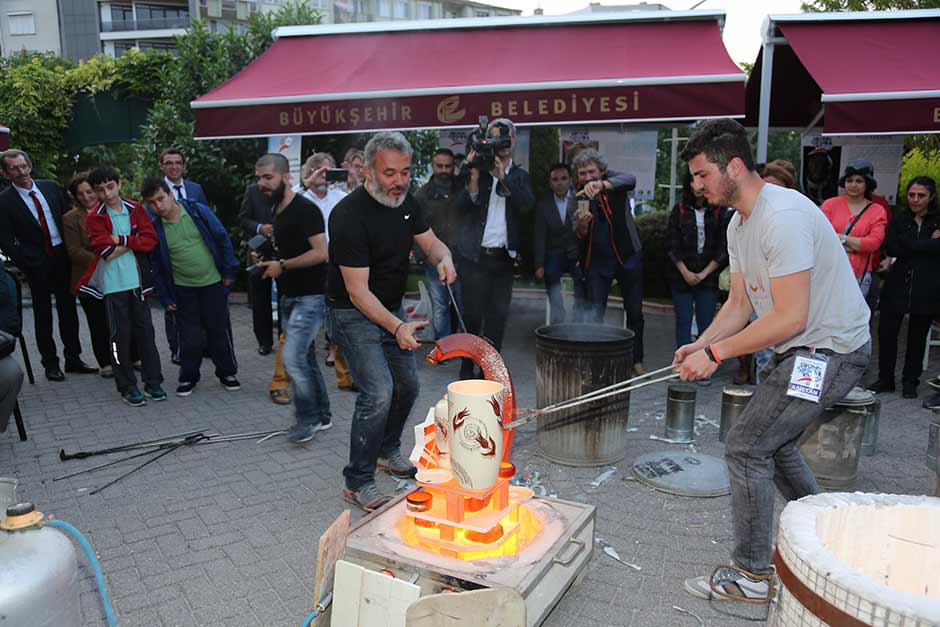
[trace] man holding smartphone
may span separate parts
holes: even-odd
[[[260,262],[265,278],[276,279],[281,299],[281,309],[285,317],[284,328],[285,341],[283,354],[284,366],[292,382],[296,422],[288,433],[288,439],[295,443],[308,442],[319,431],[332,427],[329,399],[324,380],[311,348],[325,317],[325,289],[327,249],[323,216],[310,200],[294,192],[288,184],[290,176],[288,160],[282,154],[266,154],[256,162],[255,173],[259,190],[275,206],[273,233],[280,259]]]

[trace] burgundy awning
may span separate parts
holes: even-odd
[[[770,127],[802,127],[810,124],[824,105],[823,125],[825,134],[928,133],[940,131],[940,11],[910,11],[891,14],[849,14],[814,17],[812,13],[795,16],[770,16],[770,20],[787,42],[774,46],[770,116]],[[756,124],[763,60],[761,52],[747,85],[748,121]]]
[[[10,129],[4,125],[0,124],[0,150],[5,150],[9,149],[9,137]]]
[[[479,115],[509,117],[519,124],[573,124],[690,120],[712,117],[744,117],[744,76],[728,55],[721,40],[720,22],[724,12],[647,12],[580,17],[462,19],[281,28],[273,45],[232,79],[194,101],[197,139],[290,134],[340,133],[389,129],[466,127],[476,124]]]

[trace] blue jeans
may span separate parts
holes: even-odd
[[[425,273],[428,290],[432,305],[432,325],[436,338],[439,339],[451,334],[452,324],[451,303],[447,288],[440,280],[437,269],[425,264]],[[462,309],[459,279],[451,286],[458,309]]]
[[[616,279],[622,295],[627,319],[627,327],[634,332],[634,363],[642,363],[644,356],[643,336],[645,323],[642,310],[643,282],[643,267],[641,255],[637,254],[627,258],[623,265],[615,266],[613,278],[592,270],[588,270],[586,282],[589,302],[586,322],[600,324],[604,323],[609,293],[614,279]]]
[[[830,355],[819,403],[787,396],[786,393],[796,354],[777,356],[743,412],[727,434],[725,459],[729,470],[735,543],[732,558],[736,565],[754,574],[762,575],[770,572],[775,495],[774,485],[788,501],[821,492],[816,479],[800,452],[799,441],[803,431],[829,407],[843,399],[866,371],[871,352],[870,341],[852,353]]]
[[[691,325],[694,312],[700,334],[705,331],[714,318],[718,295],[717,289],[700,285],[692,286],[686,285],[684,290],[673,287],[672,292],[675,307],[676,325],[676,344],[678,348],[691,342]]]
[[[351,424],[349,464],[343,470],[347,489],[357,490],[374,479],[377,459],[400,452],[402,431],[418,395],[419,385],[414,352],[400,349],[393,335],[369,320],[357,309],[339,309],[330,307],[327,312],[327,326],[330,336],[341,348],[354,378],[361,391],[357,398]],[[395,314],[403,320],[404,313],[399,309]]]
[[[570,259],[563,253],[546,253],[544,268],[544,283],[550,306],[550,322],[553,324],[565,322],[566,314],[562,292],[561,283],[562,276],[566,273],[571,275],[574,285],[574,296],[575,300],[572,322],[583,322],[586,315],[586,286],[579,266],[576,260]]]
[[[324,322],[325,308],[325,299],[323,295],[309,295],[297,297],[286,297],[282,299],[281,307],[287,321],[284,327],[285,341],[283,353],[284,366],[291,379],[292,395],[297,423],[307,425],[325,424],[331,421],[330,402],[325,382],[317,362],[315,352],[315,339]]]

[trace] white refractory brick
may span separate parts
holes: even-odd
[[[833,606],[872,627],[940,627],[940,499],[932,497],[856,493],[823,494],[806,497],[788,504],[781,515],[778,531],[777,549],[785,563],[799,580]],[[776,586],[778,590],[769,621],[769,627],[826,627],[824,623],[803,606],[778,579]]]

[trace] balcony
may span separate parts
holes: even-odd
[[[188,15],[183,17],[140,19],[136,19],[106,22],[101,23],[101,33],[136,31],[167,30],[185,30],[191,25],[191,19]]]

